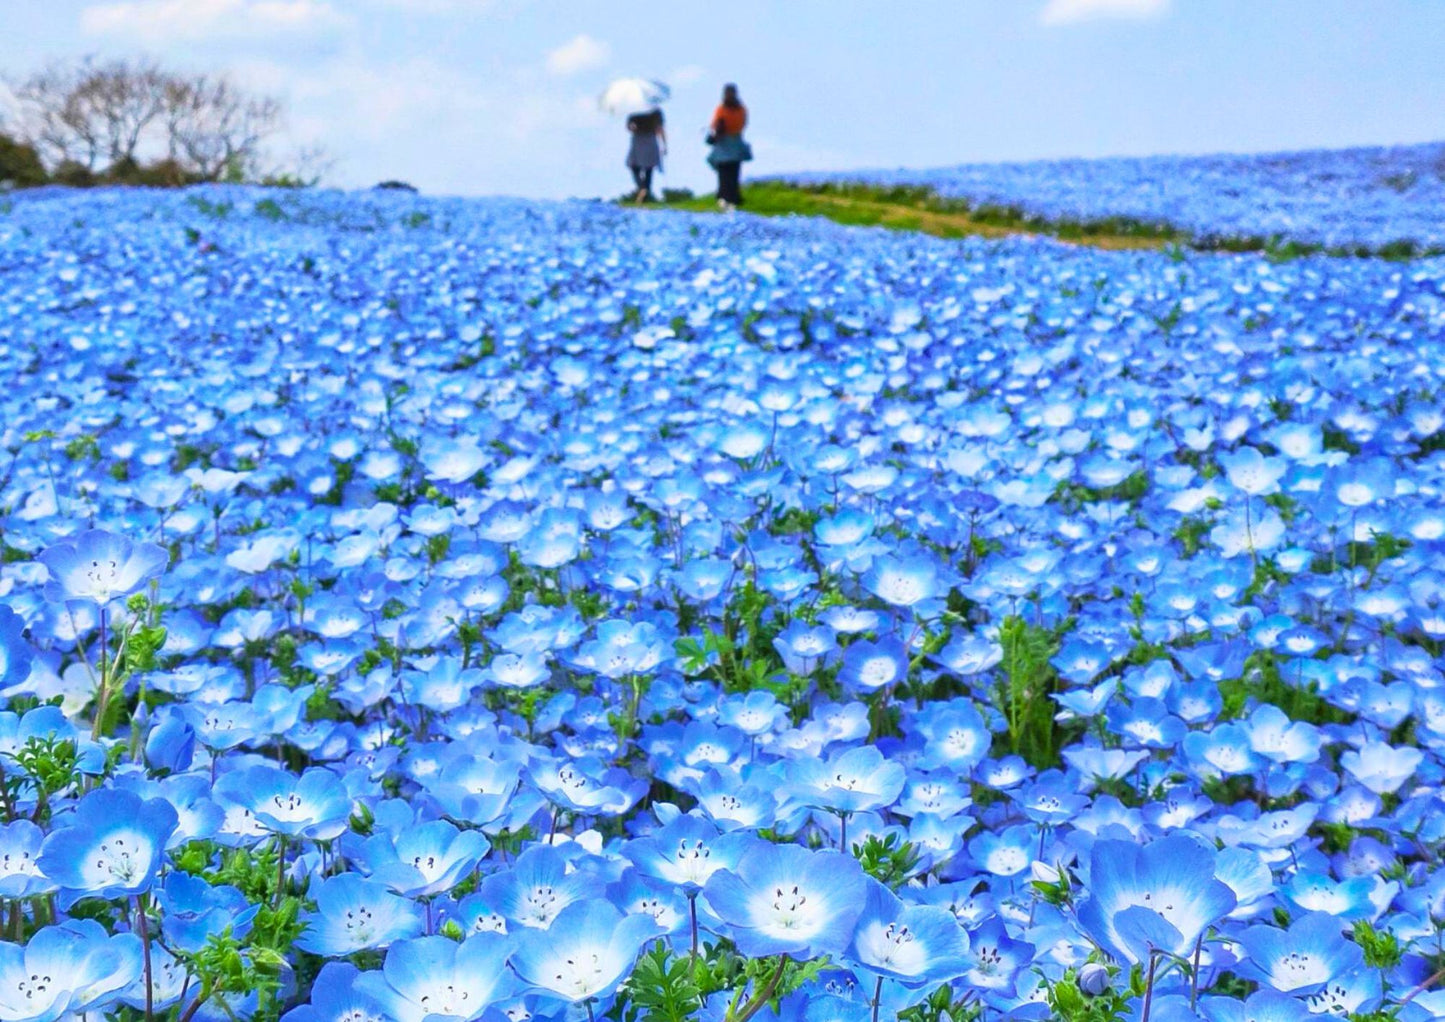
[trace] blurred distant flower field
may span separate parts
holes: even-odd
[[[310,1022],[1069,1019],[1430,1019],[1445,1016],[1445,673],[1445,262],[1099,250],[1033,238],[949,241],[800,220],[639,213],[606,205],[201,187],[184,191],[40,191],[0,201],[0,1022],[88,1018]],[[1441,243],[1438,223],[1392,209],[1340,238]],[[1345,229],[1324,213],[1298,220],[1302,239]],[[1188,214],[1232,230],[1230,206],[1186,206]],[[1243,175],[1241,199],[1295,217]],[[1046,203],[1073,210],[1079,190],[1065,182]],[[1212,190],[1184,169],[1171,188]]]
[[[785,175],[786,180],[807,185],[859,183],[877,187],[929,188],[942,199],[964,201],[984,215],[1080,225],[1121,224],[1179,235],[1205,247],[1266,248],[1320,248],[1340,253],[1402,255],[1445,252],[1445,142],[1419,145],[1258,154],[1055,160],[964,165],[930,170],[889,170]]]

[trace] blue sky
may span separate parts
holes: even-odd
[[[244,82],[287,99],[295,137],[320,139],[338,159],[333,182],[351,187],[399,176],[437,194],[616,195],[627,184],[622,126],[597,111],[594,98],[612,77],[629,74],[663,78],[675,87],[668,114],[674,148],[662,184],[703,189],[712,185],[700,138],[722,82],[736,80],[752,112],[753,172],[911,166],[1062,156],[1258,150],[1445,139],[1445,3],[1431,0],[735,0],[671,0],[663,5],[579,0],[5,0],[5,31],[0,34],[0,72],[15,77],[54,57],[145,54],[188,69],[228,69]]]

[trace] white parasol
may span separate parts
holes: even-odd
[[[610,114],[629,113],[651,109],[667,101],[670,96],[670,87],[659,81],[640,78],[622,78],[612,82],[599,97],[599,107]]]

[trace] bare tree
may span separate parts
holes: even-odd
[[[124,162],[136,163],[139,147],[146,132],[164,111],[167,76],[156,64],[148,62],[132,65],[120,61],[90,70],[80,84],[79,93],[95,120],[100,124],[108,159],[112,165]]]
[[[264,149],[282,130],[284,110],[278,99],[249,94],[224,75],[184,75],[166,71],[150,61],[115,61],[100,66],[89,60],[73,65],[53,64],[17,84],[13,90],[20,107],[19,133],[51,167],[73,162],[94,173],[108,167],[114,170],[137,166],[147,150],[162,154],[186,177],[205,180],[253,180],[263,175]]]
[[[282,105],[272,97],[250,97],[225,77],[200,75],[190,78],[171,77],[167,84],[164,120],[170,157],[205,180],[239,180],[253,177],[258,170],[264,144],[280,130],[283,117]]]
[[[19,129],[24,140],[35,147],[47,164],[77,163],[92,171],[96,170],[104,151],[102,132],[90,116],[88,102],[81,96],[81,84],[86,73],[86,66],[75,67],[53,64],[16,85],[13,90],[20,107]]]

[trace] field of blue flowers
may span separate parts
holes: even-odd
[[[811,222],[638,213],[606,205],[203,189],[45,194],[0,204],[0,938],[0,1020],[409,1022],[1119,1019],[1284,1022],[1322,1017],[1417,1020],[1445,1017],[1445,672],[1445,262],[1101,252],[1034,239],[953,242]]]
[[[965,200],[978,206],[1008,208],[1023,216],[1079,223],[1119,220],[1184,231],[1201,244],[1237,242],[1305,245],[1353,251],[1445,251],[1445,142],[1419,145],[1261,154],[1058,160],[964,165],[933,170],[887,170],[786,175],[788,180],[803,183],[846,182],[930,187],[942,197]]]

